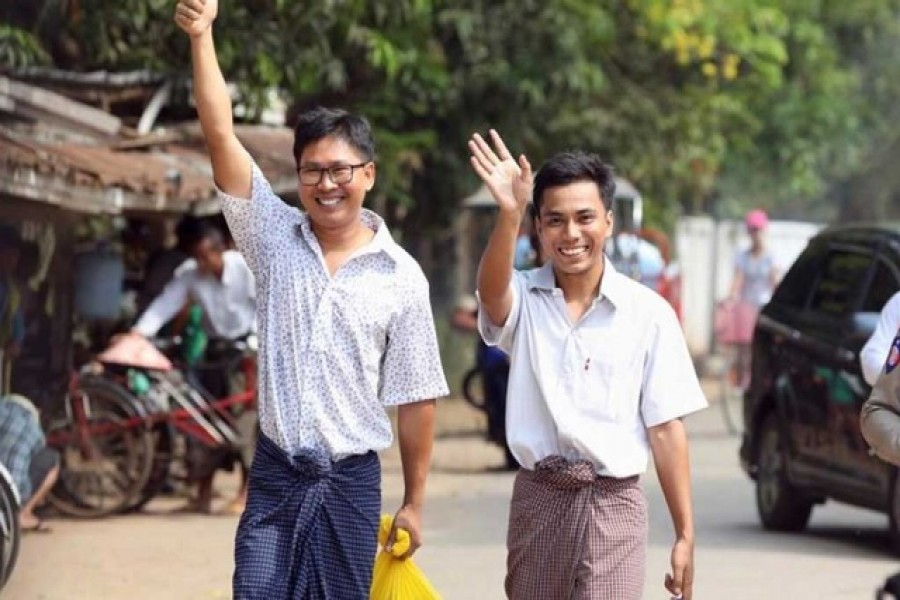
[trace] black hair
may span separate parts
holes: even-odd
[[[184,252],[189,252],[190,250],[197,241],[201,231],[202,221],[199,217],[192,215],[185,215],[177,223],[175,229],[175,233],[177,241],[176,245],[178,249]]]
[[[225,249],[225,240],[222,231],[213,224],[205,220],[198,219],[195,225],[193,225],[184,240],[179,239],[179,242],[188,253],[192,253],[201,242],[205,240],[210,240],[221,249]]]
[[[616,187],[613,168],[602,161],[598,155],[577,151],[556,154],[545,162],[536,174],[534,179],[532,212],[535,218],[539,216],[543,193],[548,188],[560,187],[581,181],[592,181],[597,185],[603,205],[606,210],[611,210]]]
[[[23,242],[21,235],[16,227],[10,224],[0,223],[0,250],[21,250]]]
[[[350,113],[341,109],[332,109],[321,107],[317,107],[299,115],[295,126],[293,152],[295,160],[298,166],[303,151],[308,145],[326,137],[332,136],[344,140],[360,153],[366,162],[375,160],[375,144],[370,124],[364,117]]]

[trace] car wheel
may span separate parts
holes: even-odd
[[[787,478],[784,449],[777,421],[774,414],[766,417],[761,430],[757,460],[758,468],[756,480],[756,500],[758,513],[763,526],[767,529],[778,531],[801,531],[806,527],[813,507],[813,501],[809,500],[803,493],[790,484]]]

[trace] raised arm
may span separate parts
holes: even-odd
[[[515,248],[520,225],[531,193],[532,183],[532,169],[524,154],[520,156],[517,163],[496,131],[491,130],[490,134],[494,149],[478,134],[473,135],[469,143],[472,167],[488,188],[499,208],[498,217],[479,266],[477,285],[481,303],[492,323],[499,326],[504,325],[512,308],[512,296],[510,285],[514,266]]]
[[[213,38],[212,24],[217,15],[218,0],[179,0],[175,10],[175,23],[190,36],[193,71],[194,94],[201,126],[210,155],[215,182],[222,191],[232,196],[250,199],[252,174],[250,157],[234,133],[231,99],[217,59]]]

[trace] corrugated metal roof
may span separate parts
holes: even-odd
[[[75,210],[96,210],[100,212],[135,210],[178,211],[188,210],[193,203],[212,197],[215,190],[208,157],[198,124],[173,129],[171,135],[157,136],[146,141],[128,140],[128,150],[110,145],[91,145],[83,143],[52,143],[36,141],[33,136],[0,126],[0,192],[33,200],[48,202]],[[297,183],[292,152],[293,135],[291,129],[245,126],[237,128],[237,134],[277,191],[292,191]],[[97,197],[96,206],[90,206],[90,196]]]

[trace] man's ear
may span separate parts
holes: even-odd
[[[614,230],[614,215],[612,211],[607,209],[605,217],[607,222],[607,228],[606,237],[608,238],[612,237]]]
[[[370,192],[373,188],[375,183],[376,177],[376,165],[373,161],[364,167],[364,169],[367,179],[366,188],[366,192]]]

